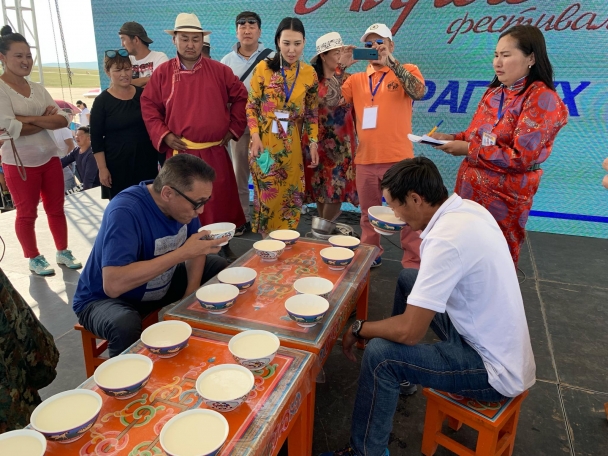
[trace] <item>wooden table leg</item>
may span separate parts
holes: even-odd
[[[313,380],[310,393],[304,398],[300,407],[300,412],[288,436],[288,452],[289,456],[310,456],[312,452],[315,404],[315,398],[316,384]]]
[[[368,272],[366,283],[357,301],[356,306],[356,318],[359,320],[366,320],[368,317],[368,303],[369,291],[370,279],[370,275]],[[356,346],[360,349],[364,349],[366,344],[362,341],[358,341]]]

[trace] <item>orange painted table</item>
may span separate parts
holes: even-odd
[[[370,266],[378,254],[378,247],[362,244],[356,249],[354,259],[348,267],[341,271],[331,270],[322,260],[319,252],[324,248],[332,246],[326,241],[300,238],[292,248],[285,250],[279,259],[273,262],[263,262],[252,249],[229,267],[243,266],[255,269],[258,275],[255,283],[246,293],[238,296],[235,304],[225,314],[211,314],[200,305],[194,293],[183,300],[164,315],[164,319],[177,319],[187,322],[193,327],[233,335],[247,329],[260,329],[270,331],[279,337],[282,346],[304,350],[316,354],[319,359],[319,366],[323,365],[354,308],[359,319],[367,319],[369,279]],[[311,276],[321,276],[334,282],[334,287],[328,299],[330,307],[322,322],[312,327],[301,327],[289,318],[284,306],[285,300],[296,294],[293,284],[297,279]],[[217,283],[217,278],[213,278],[206,284]]]
[[[133,398],[120,400],[106,396],[96,385],[92,377],[79,387],[96,391],[102,396],[103,404],[98,420],[80,440],[67,444],[48,442],[46,456],[127,456],[153,456],[166,455],[159,443],[160,431],[165,423],[178,413],[194,408],[206,408],[195,388],[196,379],[207,368],[220,364],[235,362],[228,350],[228,336],[195,329],[187,347],[175,357],[164,359],[150,353],[139,341],[124,353],[140,353],[150,357],[154,363],[152,375],[146,386]],[[227,440],[218,455],[254,455],[267,456],[277,454],[288,436],[289,455],[310,456],[310,446],[308,441],[311,431],[308,427],[312,421],[310,414],[314,414],[314,399],[311,395],[313,356],[308,353],[281,347],[271,364],[263,370],[254,372],[255,386],[247,401],[234,411],[223,414],[229,422],[230,429]]]

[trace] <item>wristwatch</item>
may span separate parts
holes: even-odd
[[[356,338],[361,339],[360,335],[359,334],[361,330],[363,325],[366,321],[367,320],[356,320],[353,324],[351,328],[352,333]]]

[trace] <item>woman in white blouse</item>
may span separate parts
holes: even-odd
[[[61,111],[43,86],[30,82],[26,78],[31,72],[33,61],[29,45],[23,36],[13,32],[9,26],[4,26],[0,32],[0,58],[4,71],[0,78],[0,128],[15,141],[16,157],[10,140],[5,140],[2,146],[2,168],[17,211],[15,225],[17,237],[29,262],[30,271],[43,276],[53,274],[54,270],[38,250],[35,233],[35,224],[38,204],[41,198],[57,250],[56,262],[73,269],[81,268],[81,264],[73,256],[67,245],[67,225],[64,209],[64,192],[63,173],[58,154],[58,149],[50,131],[67,126],[68,122],[67,115]]]

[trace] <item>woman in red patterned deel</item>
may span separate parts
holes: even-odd
[[[489,210],[496,219],[506,238],[514,263],[518,263],[520,248],[525,238],[525,226],[543,171],[540,166],[550,155],[556,135],[567,122],[568,110],[555,91],[553,80],[553,70],[547,54],[544,37],[537,27],[526,25],[518,25],[507,30],[500,36],[494,56],[493,65],[496,75],[480,102],[469,126],[465,131],[452,135],[437,133],[432,136],[451,142],[436,148],[455,156],[465,156],[458,172],[455,190],[461,197],[475,201]]]

